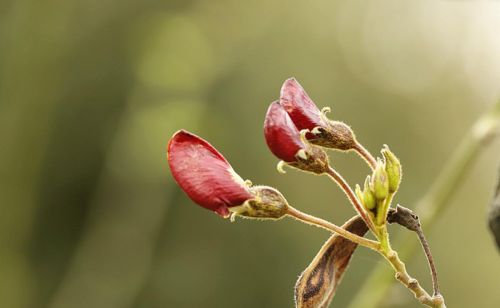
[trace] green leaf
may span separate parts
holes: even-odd
[[[322,247],[309,266],[303,272],[300,276],[295,286],[295,302],[297,308],[324,308],[328,307],[334,296],[337,288],[342,278],[352,256],[358,245],[344,238],[337,234],[333,234]],[[355,216],[346,222],[342,227],[347,230],[360,236],[364,236],[368,229],[365,223],[359,216]]]

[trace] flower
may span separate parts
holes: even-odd
[[[267,145],[274,155],[289,165],[305,171],[310,171],[319,174],[325,172],[328,165],[328,160],[326,154],[323,150],[308,143],[303,135],[305,132],[301,133],[292,121],[289,115],[281,104],[275,101],[270,105],[266,114],[264,125],[264,133]],[[279,168],[281,172],[280,163]]]
[[[227,160],[211,145],[203,139],[185,130],[180,130],[174,134],[168,144],[167,152],[168,156],[168,161],[173,177],[179,185],[193,201],[203,207],[213,211],[223,217],[228,217],[230,214],[229,208],[241,205],[247,201],[253,198],[249,188],[238,174],[233,169]]]
[[[302,87],[295,78],[288,78],[282,86],[280,96],[280,103],[288,113],[299,130],[307,129],[311,131],[317,127],[325,127],[327,124],[321,112]]]
[[[342,122],[329,120],[325,114],[331,110],[326,107],[321,112],[318,108],[295,78],[289,78],[284,83],[281,89],[280,99],[280,103],[284,108],[297,128],[301,131],[305,129],[309,131],[306,135],[307,139],[312,143],[323,147],[346,151],[346,150],[355,149],[357,144],[354,134],[349,126]]]
[[[377,158],[377,165],[375,169],[371,178],[372,183],[371,184],[376,201],[384,201],[388,197],[389,193],[389,182],[388,175],[386,171],[386,167],[385,162]]]
[[[202,138],[184,130],[180,130],[174,134],[168,144],[167,151],[168,161],[173,177],[179,185],[194,202],[205,208],[213,211],[224,218],[233,217],[237,215],[249,218],[258,218],[279,219],[287,213],[288,203],[281,193],[275,189],[267,186],[256,186],[252,187],[249,181],[245,182],[233,169],[229,163],[215,148]]]
[[[267,144],[274,155],[286,162],[293,162],[297,160],[297,155],[304,159],[308,159],[305,155],[305,150],[306,146],[300,138],[300,133],[299,131],[292,121],[290,117],[281,104],[276,101],[270,105],[266,114],[264,125],[264,133]]]
[[[401,181],[402,175],[402,169],[401,164],[399,160],[395,155],[389,148],[386,144],[381,152],[383,154],[386,167],[387,174],[389,183],[389,193],[395,193],[398,189]]]

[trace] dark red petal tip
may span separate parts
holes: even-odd
[[[280,100],[280,104],[284,107],[299,130],[307,129],[312,130],[316,127],[325,125],[321,117],[321,112],[302,87],[295,78],[289,78],[284,83],[281,89]]]
[[[253,197],[248,188],[241,177],[235,173],[228,161],[211,145],[203,139],[185,130],[180,130],[174,134],[168,144],[167,152],[169,165],[174,178],[179,185],[193,201],[205,208],[212,210],[224,217],[229,217],[229,207],[238,206],[242,204]]]
[[[273,102],[268,109],[264,124],[264,133],[267,144],[272,152],[280,159],[286,162],[292,162],[296,161],[296,155],[299,150],[305,149],[305,145],[301,140],[299,131],[282,105],[277,102]]]

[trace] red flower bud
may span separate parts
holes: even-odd
[[[312,131],[316,127],[322,127],[326,125],[321,112],[302,87],[295,78],[289,78],[284,83],[281,89],[280,103],[288,113],[296,126],[300,130],[307,129]]]
[[[191,133],[184,130],[177,131],[169,142],[167,150],[169,164],[173,177],[179,185],[193,201],[203,207],[213,211],[221,216],[226,217],[230,216],[230,212],[228,208],[242,205],[253,197],[249,189],[243,180],[233,169],[226,159],[211,145],[206,141],[199,137]]]
[[[288,113],[295,125],[300,130],[306,129],[310,131],[306,135],[307,139],[312,143],[320,146],[344,151],[354,149],[357,143],[354,134],[349,126],[339,121],[332,121],[327,118],[324,113],[330,110],[326,107],[324,111],[320,111],[313,101],[312,101],[303,88],[294,78],[289,78],[284,83],[281,89],[280,103]]]
[[[273,102],[270,106],[267,112],[264,124],[264,133],[266,141],[272,153],[289,165],[305,171],[309,171],[319,174],[325,172],[328,165],[328,160],[326,154],[322,149],[309,144],[306,142],[286,111],[281,104],[277,102]]]
[[[306,148],[305,144],[301,141],[299,131],[284,108],[277,102],[273,102],[269,107],[265,118],[264,129],[265,138],[268,146],[275,156],[286,162],[293,162],[297,160],[296,155],[302,150]]]

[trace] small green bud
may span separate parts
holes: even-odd
[[[376,200],[381,201],[386,199],[389,193],[389,184],[388,177],[387,173],[385,169],[385,164],[379,159],[377,159],[377,165],[373,173],[373,176],[371,180],[371,185]]]
[[[363,192],[362,192],[360,187],[359,184],[356,184],[355,188],[355,192],[359,200],[363,203],[364,203],[364,197]]]
[[[364,188],[363,192],[358,184],[357,183],[355,188],[355,192],[358,198],[361,202],[365,209],[370,210],[372,210],[376,205],[376,201],[372,191],[369,185],[370,180],[370,176],[368,176],[365,181]]]
[[[399,160],[389,148],[386,144],[384,146],[381,152],[385,159],[386,170],[388,178],[389,184],[389,192],[393,193],[396,192],[399,187],[401,181],[402,175],[402,170],[401,165]]]
[[[370,188],[370,176],[368,176],[365,180],[363,197],[365,209],[371,210],[375,208],[376,204],[375,196],[374,195]]]

